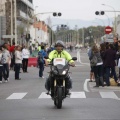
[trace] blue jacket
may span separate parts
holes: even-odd
[[[44,51],[46,50],[40,50],[38,53],[39,56],[39,53],[42,53],[43,57],[47,56],[47,52]]]
[[[38,53],[38,56],[40,52],[41,53],[43,57],[43,61],[44,59],[44,57],[48,55],[47,54],[44,50],[40,50]]]

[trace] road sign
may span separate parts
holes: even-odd
[[[113,37],[114,39],[114,35],[113,34],[109,34],[107,35],[106,36],[106,42],[113,43],[114,42]]]
[[[112,28],[110,26],[106,26],[108,27],[105,27],[105,33],[108,34],[112,32]]]

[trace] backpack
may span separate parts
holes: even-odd
[[[97,57],[94,55],[93,55],[92,59],[90,61],[90,65],[92,66],[96,66],[96,65],[98,61]]]
[[[38,55],[38,63],[43,63],[44,61],[42,52],[39,52]]]

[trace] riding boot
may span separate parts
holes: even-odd
[[[102,87],[104,87],[103,77],[100,77],[100,82]]]
[[[65,79],[66,81],[66,88],[68,89],[72,89],[72,80],[69,74]]]
[[[46,90],[49,91],[50,91],[50,79],[49,76],[46,80],[45,85]]]

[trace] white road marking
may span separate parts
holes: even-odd
[[[104,98],[110,98],[117,99],[118,98],[116,94],[113,92],[100,92],[101,97]]]
[[[75,65],[75,67],[84,66],[82,65]]]
[[[51,98],[51,96],[46,94],[45,92],[42,92],[40,96],[39,95],[39,99],[42,98]]]
[[[5,99],[21,99],[28,93],[15,93],[11,94],[8,98]]]
[[[70,98],[86,98],[84,90],[83,92],[71,92]],[[51,98],[51,96],[50,95],[46,95],[45,91],[44,93],[43,91],[39,97],[39,99],[44,98]]]
[[[120,100],[120,98],[113,98],[116,100]]]
[[[91,92],[89,91],[87,86],[89,86],[87,84],[89,80],[90,79],[86,79],[84,83],[84,91],[87,92]]]
[[[120,98],[113,92],[96,92],[99,94],[100,93],[101,98],[111,98],[116,100],[120,100]],[[19,99],[23,99],[24,97],[27,93],[15,93],[11,94],[8,98],[5,98],[8,100],[17,99],[15,100]],[[87,98],[87,97],[84,91],[80,91],[82,92],[71,92],[70,98]],[[42,92],[38,99],[46,99],[44,98],[49,99],[52,97],[49,95],[48,95],[44,92]]]
[[[90,65],[90,63],[82,63],[81,60],[80,55],[80,51],[77,51],[77,62],[80,62],[80,64],[85,65],[91,66]]]
[[[86,92],[71,92],[70,98],[86,98],[85,93]]]

